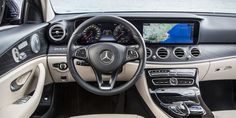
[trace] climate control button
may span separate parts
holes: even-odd
[[[178,80],[175,78],[170,78],[170,80],[169,80],[171,85],[178,85]]]

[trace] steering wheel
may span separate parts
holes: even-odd
[[[70,39],[68,44],[67,61],[69,70],[73,77],[77,82],[81,86],[85,89],[95,94],[100,95],[113,95],[118,94],[124,91],[133,86],[139,77],[143,72],[145,66],[146,60],[146,48],[145,43],[141,35],[134,25],[133,25],[128,21],[120,17],[114,16],[95,16],[85,21],[80,25],[76,29],[73,33]],[[78,41],[82,36],[82,33],[85,28],[93,24],[104,22],[110,22],[119,24],[124,26],[130,30],[132,35],[134,39],[137,44],[135,45],[131,45],[127,46],[116,43],[108,42],[100,42],[88,45],[80,45]],[[93,70],[95,75],[98,86],[91,85],[83,79],[77,71],[75,65],[75,59],[83,60],[89,63]],[[137,59],[138,67],[135,73],[131,79],[124,84],[117,87],[114,86],[116,82],[118,76],[121,71],[124,64],[131,61],[135,61]],[[104,81],[102,75],[110,75],[110,81]]]

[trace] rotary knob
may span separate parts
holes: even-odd
[[[177,78],[170,78],[170,84],[173,85],[178,85],[178,81]]]
[[[66,70],[68,67],[66,63],[60,63],[59,65],[59,69],[62,70]]]

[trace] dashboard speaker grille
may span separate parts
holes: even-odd
[[[49,30],[49,32],[50,38],[54,40],[55,41],[59,41],[63,40],[66,34],[65,29],[62,25],[53,25]]]
[[[150,58],[152,55],[152,50],[150,48],[146,48],[147,58]]]
[[[156,54],[160,59],[164,59],[168,58],[169,54],[169,53],[168,49],[164,48],[165,47],[160,47],[159,49],[158,47]]]
[[[180,48],[176,48],[174,51],[174,55],[178,58],[180,58],[180,59],[185,57],[185,53],[184,49]]]
[[[192,48],[191,51],[191,55],[194,57],[198,57],[200,54],[200,50],[197,48]]]

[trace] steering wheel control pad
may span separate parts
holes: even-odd
[[[104,73],[108,73],[112,72],[116,70],[121,66],[122,66],[125,59],[125,55],[124,54],[126,51],[126,47],[122,45],[113,43],[97,43],[92,45],[88,47],[88,53],[90,60],[89,59],[90,63],[94,66],[95,70],[96,68],[99,72]]]
[[[76,50],[75,55],[77,57],[82,59],[86,59],[87,58],[86,49],[84,48],[80,48]]]

